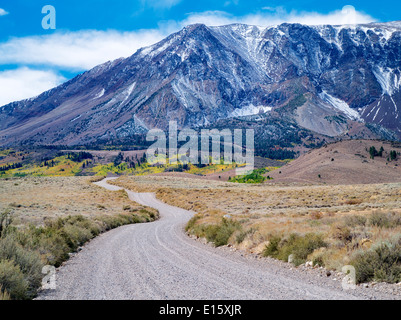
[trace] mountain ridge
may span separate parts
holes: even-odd
[[[171,119],[177,121],[180,128],[208,126],[218,121],[241,117],[257,122],[262,118],[281,118],[289,123],[294,123],[307,130],[331,137],[345,136],[357,123],[369,123],[383,127],[388,137],[395,131],[401,138],[401,124],[399,120],[401,101],[401,50],[401,22],[364,24],[355,26],[308,26],[288,23],[265,28],[240,24],[216,27],[208,27],[202,24],[191,25],[153,45],[140,49],[130,57],[107,62],[92,69],[34,98],[12,103],[0,108],[0,144],[64,144],[69,145],[91,143],[98,140],[125,139],[156,127],[165,129]]]

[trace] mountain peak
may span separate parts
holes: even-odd
[[[308,130],[329,136],[339,136],[346,135],[355,122],[360,124],[356,127],[365,126],[364,122],[382,126],[401,133],[401,69],[401,58],[399,49],[401,40],[400,22],[359,25],[354,28],[347,26],[308,26],[297,24],[283,24],[276,26],[262,27],[239,24],[211,27],[201,24],[191,25],[153,45],[139,50],[131,57],[105,63],[35,98],[8,105],[0,109],[0,136],[5,137],[2,143],[63,144],[82,144],[97,141],[132,137],[136,134],[142,134],[151,128],[166,128],[170,120],[176,120],[180,127],[198,127],[239,117],[254,121],[286,121]],[[277,133],[280,129],[267,126],[269,132]],[[388,130],[374,130],[390,135]]]

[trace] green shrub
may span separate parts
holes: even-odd
[[[34,247],[41,255],[43,259],[47,265],[53,265],[59,267],[62,263],[68,259],[69,255],[68,255],[71,250],[67,244],[64,237],[59,233],[48,234],[42,233],[37,239],[36,243]]]
[[[290,255],[293,255],[293,262],[296,266],[306,262],[307,257],[311,254],[317,249],[328,246],[323,239],[322,235],[314,234],[310,233],[303,236],[296,234],[291,234],[288,239],[277,236],[273,236],[270,240],[270,243],[266,247],[263,253],[264,256],[269,256],[287,262]]]
[[[373,281],[373,280],[381,282],[396,283],[401,282],[401,242],[400,240],[392,242],[381,243],[367,251],[363,251],[356,254],[352,259],[350,264],[354,266],[356,270],[357,283],[361,283]]]
[[[319,266],[325,266],[324,256],[325,252],[324,250],[327,248],[321,248],[316,250],[310,255],[309,259],[310,258],[314,266],[318,265]]]
[[[359,215],[348,215],[350,216],[346,216],[344,222],[345,225],[351,228],[354,228],[358,226],[366,226],[368,221],[367,217]]]
[[[141,215],[149,217],[151,220],[155,220],[155,219],[159,218],[159,214],[157,211],[156,213],[152,211],[150,211],[146,209],[141,209],[139,212]]]
[[[0,287],[0,301],[11,300],[11,298],[7,291],[8,290],[3,289],[1,285]]]
[[[62,218],[47,220],[42,227],[29,226],[21,230],[8,225],[0,238],[0,267],[0,300],[9,297],[13,299],[30,299],[35,296],[43,278],[42,269],[43,265],[53,265],[57,267],[69,258],[69,253],[74,252],[80,246],[100,233],[123,225],[154,220],[159,216],[156,212],[143,209],[140,215],[131,213],[109,216],[103,216],[92,219],[79,215]]]
[[[395,213],[387,213],[375,212],[370,216],[369,220],[369,224],[376,227],[383,228],[394,228],[401,225],[401,217],[399,214]]]
[[[142,217],[137,215],[133,215],[132,217],[133,221],[133,223],[142,223],[147,222],[145,221],[147,220]]]
[[[236,239],[237,244],[239,244],[243,242],[247,236],[253,234],[255,231],[256,230],[252,228],[250,229],[241,231],[237,236]]]
[[[0,283],[2,290],[6,290],[9,295],[10,295],[11,299],[17,300],[21,300],[30,298],[28,294],[29,284],[19,266],[16,265],[15,262],[8,260],[0,260]]]
[[[269,243],[265,248],[263,252],[263,256],[268,257],[266,256],[270,257],[277,258],[279,254],[279,246],[282,239],[280,236],[273,236],[269,239]]]
[[[259,169],[257,169],[253,170],[253,172],[247,175],[239,176],[237,176],[229,180],[230,182],[237,183],[246,183],[253,184],[262,183],[268,179],[262,175],[268,172],[267,171],[267,170],[263,168]]]
[[[348,226],[344,225],[336,225],[338,226],[334,226],[332,229],[331,235],[333,239],[340,241],[343,245],[347,245],[348,243],[352,242],[354,236],[351,230]]]
[[[197,222],[197,221],[201,219],[201,216],[198,214],[195,215],[190,219],[185,228],[185,229],[187,232],[193,229]]]
[[[7,231],[12,221],[12,214],[11,210],[8,209],[0,213],[0,237],[4,236],[4,235]]]
[[[208,242],[212,242],[216,247],[227,245],[229,239],[234,232],[241,229],[241,225],[239,223],[232,220],[223,218],[221,223],[213,225],[201,225],[195,230],[195,234],[201,237],[205,237]]]
[[[16,240],[13,236],[9,236],[0,240],[0,261],[6,260],[15,262],[14,263],[18,266],[23,274],[25,279],[29,285],[26,295],[32,298],[41,284],[42,275],[41,271],[43,266],[40,255],[36,252],[27,249],[22,247]],[[2,285],[6,288],[6,286]]]
[[[88,230],[89,230],[92,235],[92,236],[96,236],[103,231],[100,224],[95,221],[84,217],[79,215],[77,216],[70,216],[63,220],[63,225],[67,225],[68,224]]]
[[[66,224],[61,230],[61,234],[64,238],[71,251],[75,251],[78,247],[82,245],[89,240],[93,238],[93,236],[90,231],[82,227],[76,225],[70,224]]]

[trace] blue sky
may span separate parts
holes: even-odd
[[[280,0],[157,0],[0,0],[0,105],[13,101],[34,96],[96,65],[122,56],[126,57],[134,53],[138,48],[152,44],[188,24],[201,22],[211,26],[238,22],[262,25],[270,25],[285,22],[298,22],[306,24],[341,24],[344,16],[343,6],[352,6],[356,9],[352,13],[356,22],[385,21],[401,20],[401,1],[390,0],[372,1],[368,0],[350,1]],[[44,5],[53,5],[56,9],[56,30],[43,30],[41,23],[44,16],[41,12]]]

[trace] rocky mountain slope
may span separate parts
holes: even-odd
[[[291,131],[296,128],[331,137],[346,136],[393,138],[391,130],[401,137],[401,69],[401,22],[350,26],[306,26],[298,24],[286,24],[264,28],[239,24],[217,27],[208,27],[204,25],[191,25],[152,46],[140,49],[131,57],[103,64],[35,98],[9,104],[0,108],[0,144],[87,144],[101,140],[124,139],[156,127],[166,129],[169,120],[177,120],[180,128],[209,126],[218,121],[229,121],[234,118],[243,118],[256,124],[265,121],[273,123],[278,121]]]

